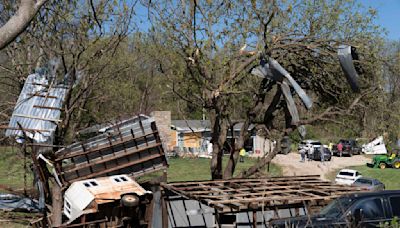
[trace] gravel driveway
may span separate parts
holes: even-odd
[[[300,154],[293,152],[287,155],[279,154],[271,161],[276,164],[282,167],[283,171],[283,175],[287,176],[300,175],[315,175],[319,174],[322,179],[326,179],[325,175],[335,170],[351,166],[365,165],[366,163],[371,161],[371,159],[366,157],[363,155],[355,155],[351,157],[338,157],[332,156],[332,160],[324,162],[324,164],[319,161],[310,161],[300,162]]]

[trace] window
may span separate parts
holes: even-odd
[[[394,197],[390,197],[390,203],[392,210],[393,216],[395,216],[400,217],[400,196],[396,196]]]
[[[338,173],[340,174],[339,175],[348,176],[352,176],[355,174],[351,172],[347,172],[343,171]]]
[[[83,186],[88,187],[94,187],[99,185],[97,181],[93,180],[88,181],[82,183],[85,185]]]
[[[364,200],[358,203],[354,209],[353,211],[357,209],[362,209],[363,214],[363,219],[367,220],[370,219],[375,219],[384,218],[384,211],[382,206],[382,202],[380,198],[373,198],[375,199],[370,199]]]
[[[119,183],[123,182],[127,182],[128,180],[129,179],[124,176],[117,176],[112,178],[115,182]]]
[[[372,185],[372,180],[361,178],[358,179],[354,182],[356,183],[365,184]]]

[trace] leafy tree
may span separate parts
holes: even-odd
[[[380,29],[372,24],[376,12],[372,10],[364,10],[354,1],[349,0],[343,1],[261,1],[166,1],[148,4],[153,23],[153,30],[162,35],[157,42],[175,53],[174,64],[185,67],[173,81],[173,91],[181,99],[192,105],[196,105],[198,110],[206,110],[212,126],[213,155],[211,162],[211,171],[213,179],[230,178],[235,168],[239,150],[249,136],[248,127],[251,123],[255,123],[260,131],[264,131],[267,136],[278,141],[284,134],[288,134],[302,124],[311,124],[319,121],[332,120],[339,115],[351,115],[359,106],[363,99],[377,90],[370,84],[377,78],[376,61],[376,54],[381,45],[379,37]],[[280,83],[272,80],[257,78],[248,73],[262,61],[267,61],[272,57],[286,68],[299,83],[316,100],[312,113],[305,115],[305,110],[300,111],[304,118],[297,123],[293,124],[280,88]],[[337,60],[336,51],[340,44],[352,44],[358,47],[361,54],[361,60],[358,66],[362,71],[361,94],[353,94],[345,81]],[[228,130],[236,120],[242,120],[244,124],[239,138],[234,145],[227,167],[222,173],[222,149],[227,138]],[[252,169],[247,175],[252,173],[274,157],[274,152],[263,160],[261,165]],[[175,74],[172,69],[166,73]]]

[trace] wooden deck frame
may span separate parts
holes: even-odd
[[[321,207],[331,200],[340,197],[341,195],[363,191],[365,190],[355,187],[332,184],[331,182],[321,180],[318,175],[313,176],[278,177],[257,179],[238,179],[190,182],[161,183],[165,196],[179,196],[184,197],[175,199],[178,200],[187,199],[196,200],[203,204],[213,208],[219,213],[229,213],[259,210],[263,209],[268,210],[285,209],[296,208],[300,205],[307,205],[311,207]]]

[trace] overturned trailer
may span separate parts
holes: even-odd
[[[319,179],[319,176],[297,176],[292,177],[284,177],[253,179],[239,179],[189,182],[181,182],[162,184],[164,212],[163,221],[163,227],[218,227],[269,227],[269,221],[273,219],[312,214],[332,200],[344,194],[361,191],[363,189],[347,186],[335,185],[330,182]]]
[[[75,181],[78,181],[86,179],[121,174],[129,174],[137,177],[145,174],[167,168],[167,162],[154,118],[150,118],[143,120],[138,118],[136,122],[127,122],[130,124],[125,124],[114,126],[104,133],[94,137],[84,142],[78,142],[60,150],[55,153],[55,166],[61,182],[64,185],[68,185]]]
[[[136,182],[135,178],[147,174],[166,169],[168,165],[157,127],[154,119],[143,115],[139,115],[128,120],[120,121],[102,128],[99,134],[85,141],[74,143],[54,153],[52,161],[55,171],[54,177],[65,194],[62,194],[62,200],[63,209],[53,208],[52,214],[64,212],[63,223],[59,227],[101,226],[106,227],[120,227],[128,225],[130,227],[147,227],[152,225],[152,213],[154,206],[153,192],[146,189]],[[42,227],[43,219],[32,224],[37,227]],[[134,203],[139,199],[139,204]]]

